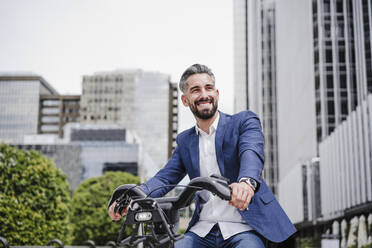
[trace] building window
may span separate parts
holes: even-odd
[[[345,63],[346,59],[345,54],[345,50],[343,49],[339,49],[339,62],[341,63]]]
[[[324,13],[330,13],[330,0],[324,0],[323,9],[324,9]]]
[[[341,0],[337,0],[336,3],[336,9],[337,13],[342,13],[343,11],[343,1]]]
[[[341,101],[341,114],[343,115],[347,115],[348,113],[347,101]]]
[[[328,115],[332,115],[331,116],[335,114],[335,112],[334,101],[330,100],[327,102],[328,107],[327,105],[328,109]],[[329,119],[331,118],[330,116]]]
[[[327,81],[327,88],[328,90],[332,89],[333,91],[333,86],[334,88],[333,83],[333,76],[332,74],[328,74],[326,77]]]
[[[326,52],[326,63],[332,63],[332,50],[331,49],[327,49]]]

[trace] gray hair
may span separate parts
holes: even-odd
[[[195,64],[186,69],[186,70],[182,75],[179,83],[179,87],[182,92],[185,93],[187,85],[187,80],[191,75],[203,73],[207,73],[211,78],[213,82],[214,85],[215,83],[215,77],[210,68],[209,68],[205,65],[199,64]]]

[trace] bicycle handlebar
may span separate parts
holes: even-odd
[[[141,188],[134,184],[130,184],[122,185],[115,189],[109,201],[108,208],[116,201],[116,205],[114,211],[120,213],[130,204],[129,210],[118,239],[119,244],[127,243],[133,245],[142,242],[152,242],[159,244],[166,242],[174,242],[183,237],[174,232],[172,228],[177,221],[178,209],[183,208],[191,204],[196,192],[204,189],[209,191],[224,200],[231,200],[231,191],[228,179],[217,175],[213,175],[209,177],[199,177],[192,179],[178,197],[171,197],[151,198],[149,196],[153,191],[147,195]],[[152,231],[152,235],[148,235],[136,236],[134,230],[130,238],[123,240],[126,225],[131,224],[136,224],[136,231],[140,223],[148,223],[153,222],[155,228],[163,233],[165,237],[160,238],[156,231]],[[174,185],[166,185],[160,187],[155,190],[165,187],[176,186]],[[139,221],[139,216],[145,217]],[[149,217],[147,220],[147,214]]]
[[[186,187],[177,198],[171,198],[163,197],[164,199],[160,202],[164,202],[168,200],[172,203],[174,209],[179,209],[188,206],[191,202],[196,192],[203,189],[207,190],[225,200],[231,200],[231,190],[228,184],[229,180],[221,176],[213,175],[210,177],[199,177],[192,179]],[[129,205],[131,199],[136,199],[147,198],[148,196],[141,188],[134,184],[126,184],[120,186],[115,189],[109,201],[108,208],[115,201],[119,202],[126,200],[126,206]],[[165,185],[164,187],[169,187],[169,185]],[[158,200],[163,198],[154,198]],[[129,199],[125,197],[128,195]]]
[[[189,182],[188,186],[194,186],[187,188],[179,195],[178,200],[173,203],[173,208],[178,209],[188,206],[191,202],[194,196],[195,192],[199,190],[197,187],[207,190],[214,194],[215,194],[224,200],[231,200],[231,189],[229,188],[228,181],[224,178],[212,175],[211,177],[198,177],[193,179]]]

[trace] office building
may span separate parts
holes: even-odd
[[[243,31],[237,37],[235,52],[235,74],[242,71],[235,79],[237,104],[245,94],[247,106],[258,113],[264,121],[263,110],[267,108],[263,95],[265,90],[265,78],[273,77],[271,87],[276,93],[272,99],[276,108],[276,128],[279,174],[277,189],[280,203],[300,230],[300,235],[307,233],[325,233],[327,229],[333,231],[332,222],[336,221],[339,225],[343,218],[349,219],[371,214],[365,204],[370,201],[371,180],[370,119],[367,96],[372,90],[372,57],[371,53],[372,3],[367,0],[321,0],[303,1],[291,0],[269,1],[261,0],[251,1],[235,1],[235,6],[243,6],[236,13],[245,9],[245,15],[237,16],[235,32]],[[348,181],[355,184],[347,189]],[[243,106],[236,104],[236,112]],[[242,75],[246,75],[246,81],[242,80]],[[240,59],[245,54],[245,60]],[[243,89],[244,93],[238,92]]]
[[[83,93],[81,99],[81,112],[80,117],[81,123],[89,124],[118,124],[122,127],[130,131],[139,138],[144,149],[155,163],[155,167],[159,169],[166,163],[169,154],[168,149],[170,131],[178,126],[173,125],[174,121],[170,121],[171,116],[176,118],[176,113],[173,107],[174,97],[170,98],[170,92],[173,92],[168,75],[156,72],[150,72],[144,71],[139,70],[121,70],[96,73],[92,75],[83,77]]]
[[[248,7],[249,3],[254,3],[254,1],[237,0],[239,1],[233,1],[234,21],[234,111],[239,112],[248,109],[248,67],[248,37],[252,37],[248,33],[248,23],[250,24],[253,23],[247,19],[252,16],[252,20],[255,20],[255,16],[248,15]]]
[[[80,107],[80,95],[41,95],[40,100],[38,132],[40,134],[53,134],[58,135],[59,139],[63,137],[63,128],[65,124],[72,122],[76,123],[80,122],[80,115],[79,111]]]
[[[54,140],[50,141],[50,139],[44,139],[44,135],[31,135],[32,139],[38,136],[37,140],[31,139],[22,144],[14,145],[18,148],[24,150],[34,150],[38,151],[45,156],[50,159],[54,161],[55,166],[60,169],[66,174],[67,180],[69,184],[70,190],[73,191],[79,186],[82,181],[83,177],[83,165],[81,159],[82,148],[79,146],[68,144],[59,143]]]
[[[350,113],[345,121],[335,129],[333,133],[321,142],[319,147],[321,163],[327,166],[321,166],[322,212],[325,219],[336,219],[342,217],[346,214],[353,211],[357,208],[361,213],[368,213],[368,208],[371,213],[372,205],[372,135],[371,131],[372,123],[372,117],[371,113],[372,107],[372,94],[369,94],[367,98],[351,113]]]
[[[66,125],[66,136],[63,140],[72,145],[80,147],[81,151],[80,155],[83,171],[81,178],[83,180],[93,177],[97,177],[110,170],[117,171],[124,171],[138,176],[139,149],[139,145],[134,143],[130,136],[130,133],[126,130],[116,125],[84,125],[72,123]]]
[[[49,134],[30,135],[25,137],[25,142],[16,146],[19,148],[28,150],[30,149],[39,151],[44,155],[54,161],[57,167],[61,169],[67,176],[72,191],[84,180],[93,177],[98,177],[107,171],[122,171],[130,173],[134,175],[139,175],[139,168],[144,161],[141,157],[139,144],[137,144],[135,138],[126,130],[116,125],[82,125],[78,123],[67,123],[64,128],[64,135],[63,139],[55,138],[58,136]]]
[[[235,47],[234,53],[235,85],[234,110],[238,112],[245,109],[249,109],[257,113],[260,118],[265,136],[265,155],[264,176],[265,180],[274,193],[277,193],[277,187],[279,175],[278,164],[277,137],[277,114],[276,81],[276,45],[275,38],[276,34],[275,29],[275,6],[273,0],[257,1],[246,1],[234,1]]]
[[[316,107],[317,135],[318,142],[327,137],[340,123],[346,119],[350,112],[354,110],[366,97],[368,92],[372,92],[372,80],[371,27],[372,23],[371,18],[371,2],[367,0],[352,1],[348,0],[339,0],[335,1],[325,0],[313,0],[312,5],[313,54],[314,60],[314,75]]]
[[[176,147],[176,139],[178,132],[178,84],[176,83],[170,83],[169,86],[170,87],[169,94],[169,123],[168,144],[168,157],[172,157],[171,156],[173,152]]]
[[[372,83],[368,76],[372,68],[369,63],[371,56],[370,50],[371,4],[366,1],[351,1],[347,0],[339,1],[315,0],[310,2],[288,1],[276,1],[277,52],[278,120],[279,159],[281,192],[288,195],[294,184],[293,179],[290,175],[292,170],[299,170],[295,167],[304,165],[315,158],[319,157],[320,177],[325,181],[324,174],[332,165],[324,159],[325,153],[319,153],[319,146],[342,122],[347,120],[352,112],[365,100]],[[293,205],[295,200],[304,197],[298,194],[295,198],[292,193],[282,204],[294,213],[302,213],[293,218],[300,222],[306,219],[301,207]],[[315,199],[321,206],[321,213],[316,216],[326,215],[323,200],[329,199],[318,194]],[[322,184],[328,184],[320,180],[321,195],[325,192]],[[340,191],[327,193],[337,195]],[[351,162],[347,166],[354,166]],[[293,199],[291,205],[289,198]],[[362,163],[361,159],[358,164]]]
[[[29,74],[4,74],[0,76],[0,142],[11,143],[23,143],[23,135],[38,134],[39,111],[40,101],[40,95],[46,94],[51,95],[58,95],[57,91],[45,80],[40,76]]]

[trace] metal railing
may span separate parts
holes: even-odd
[[[94,241],[90,240],[85,241],[82,246],[64,246],[63,242],[62,241],[58,239],[54,239],[50,241],[45,245],[47,246],[10,246],[6,238],[0,236],[0,248],[57,248],[106,248],[115,248],[117,247],[116,242],[112,241],[108,241],[104,246],[96,246]]]

